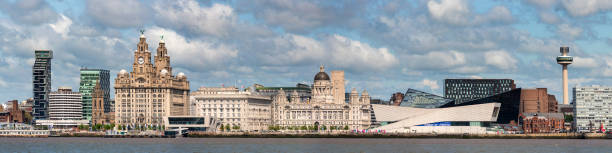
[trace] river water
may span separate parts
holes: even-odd
[[[108,153],[119,152],[219,152],[223,153],[244,152],[368,152],[380,153],[399,152],[514,152],[528,153],[587,152],[599,153],[612,152],[612,140],[551,139],[392,139],[360,139],[352,138],[348,139],[340,138],[4,138],[0,137],[0,152],[104,152]]]

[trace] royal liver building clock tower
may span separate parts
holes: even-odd
[[[176,76],[172,74],[172,68],[170,64],[170,58],[167,54],[165,43],[162,39],[159,43],[155,57],[155,64],[151,60],[151,53],[148,48],[144,31],[141,31],[141,36],[134,52],[134,60],[131,73],[121,69],[115,80],[115,116],[116,124],[132,127],[140,126],[141,127],[158,127],[164,124],[164,117],[168,116],[189,115],[188,100],[189,102],[189,82],[183,73],[178,73]]]

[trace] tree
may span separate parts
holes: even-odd
[[[344,128],[344,130],[349,130],[349,129],[348,125],[345,125]]]
[[[229,122],[225,127],[227,131],[230,131],[230,127]]]
[[[568,122],[573,122],[573,115],[564,115],[565,122],[570,123]]]
[[[240,128],[238,125],[234,125],[232,128],[232,129],[237,130],[241,129]]]
[[[225,125],[221,124],[220,129],[222,132],[224,130],[224,126]]]
[[[301,125],[300,130],[307,130],[307,127],[306,126],[302,126]]]
[[[327,126],[325,125],[324,125],[320,128],[323,130],[327,130]]]

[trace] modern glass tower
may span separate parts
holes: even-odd
[[[91,95],[97,82],[100,81],[101,88],[104,93],[104,108],[105,108],[104,112],[110,112],[110,103],[109,99],[110,91],[110,85],[109,78],[110,80],[109,70],[99,69],[92,69],[82,68],[80,71],[80,84],[79,91],[82,95],[83,110],[83,118],[91,121],[92,115],[92,97]]]
[[[34,101],[33,110],[33,116],[35,120],[40,119],[48,119],[48,96],[50,91],[51,85],[51,60],[53,56],[53,51],[49,50],[35,50],[35,62],[33,66],[32,72],[33,84],[33,97]]]

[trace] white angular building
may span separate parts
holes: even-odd
[[[344,84],[344,71],[332,71],[331,79],[324,70],[324,66],[320,66],[320,72],[315,75],[311,98],[301,99],[297,92],[292,92],[288,100],[286,93],[281,89],[277,95],[273,97],[272,112],[272,121],[274,125],[285,128],[307,126],[330,127],[334,126],[341,130],[347,127],[352,130],[368,129],[371,123],[370,104],[370,97],[365,89],[360,96],[355,89],[350,92],[349,103],[346,103],[344,97],[345,93]]]
[[[374,130],[383,130],[387,132],[410,133],[427,133],[450,134],[461,134],[465,133],[476,134],[483,134],[487,133],[487,128],[491,123],[496,121],[500,110],[500,103],[485,103],[487,104],[482,104],[443,108],[435,108],[431,109],[408,107],[372,104],[373,111],[376,121],[381,123],[381,126],[374,128]]]
[[[210,116],[214,118],[224,126],[230,125],[232,127],[238,127],[242,130],[247,131],[256,131],[267,130],[267,129],[271,122],[271,100],[268,96],[260,95],[247,91],[240,91],[234,87],[203,87],[191,93],[190,99],[192,116]]]

